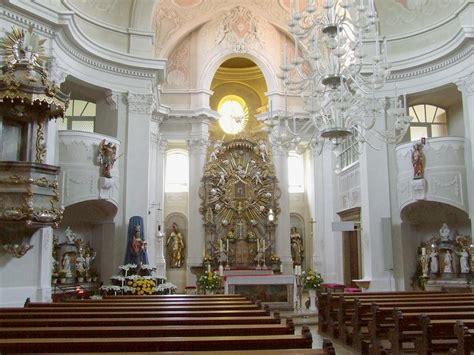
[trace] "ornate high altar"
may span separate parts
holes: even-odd
[[[274,246],[275,230],[277,219],[280,211],[278,201],[280,197],[280,191],[276,177],[270,151],[263,140],[255,141],[248,138],[238,138],[227,142],[219,141],[210,147],[206,166],[200,190],[200,196],[202,200],[201,211],[203,218],[206,236],[205,237],[206,255],[210,257],[213,266],[221,265],[229,269],[265,269],[269,263]]]

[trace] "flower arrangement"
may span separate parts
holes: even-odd
[[[154,293],[155,291],[156,284],[155,280],[142,277],[139,277],[132,281],[127,281],[127,285],[133,288],[132,292],[133,294],[142,295],[146,295],[144,294],[150,295]]]
[[[99,274],[98,273],[97,269],[94,267],[93,266],[90,270],[90,277],[95,278],[96,276],[97,278]]]
[[[320,287],[322,282],[324,282],[323,278],[322,278],[320,273],[317,273],[312,270],[307,271],[309,272],[303,271],[301,274],[301,283],[304,289],[319,289]]]
[[[212,257],[208,255],[206,255],[203,259],[202,264],[203,266],[207,266],[208,264],[212,264]]]
[[[177,288],[177,286],[169,282],[166,282],[161,284],[156,287],[156,291],[161,294],[173,294],[176,292]]]
[[[279,266],[281,264],[281,260],[278,256],[274,255],[271,255],[270,259],[270,263],[273,265],[275,265]]]
[[[137,267],[137,265],[135,264],[124,264],[126,265],[121,265],[120,264],[119,269],[123,271],[125,276],[127,276],[127,275],[130,270],[134,271]]]
[[[255,234],[251,231],[247,234],[246,240],[247,238],[247,242],[252,243],[252,242],[256,242],[257,238]]]
[[[119,286],[101,286],[100,289],[101,292],[107,294],[116,294],[121,292],[121,287]]]
[[[66,274],[67,274],[65,270],[61,270],[58,272],[58,276],[60,279],[64,279],[66,278]]]
[[[197,279],[197,285],[200,289],[205,290],[213,291],[220,287],[222,282],[222,278],[217,272],[208,271],[204,273]]]

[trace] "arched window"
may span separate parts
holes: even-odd
[[[168,151],[166,157],[165,189],[165,192],[187,192],[189,185],[189,168],[188,155],[186,151],[182,150],[173,149]]]
[[[299,193],[304,192],[304,164],[303,157],[295,152],[290,152],[288,159],[288,170],[289,192],[292,193]]]
[[[423,137],[435,137],[446,136],[448,135],[447,120],[447,114],[444,109],[436,106],[424,104],[409,106],[409,113],[413,118],[410,124],[410,140],[415,141],[420,139]]]
[[[221,99],[219,103],[217,111],[220,115],[219,124],[223,131],[228,134],[236,134],[242,132],[247,124],[248,120],[248,108],[245,101],[241,97],[234,95],[228,95]]]
[[[90,132],[94,132],[96,115],[96,104],[91,102],[80,100],[70,100],[69,105],[65,113],[64,119],[58,119],[58,130],[74,130]]]

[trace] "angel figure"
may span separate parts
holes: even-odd
[[[107,178],[111,178],[111,170],[113,167],[114,163],[117,159],[116,154],[117,148],[115,144],[108,142],[105,139],[101,141],[99,147],[98,162],[102,167],[102,176]]]
[[[217,160],[217,156],[220,152],[222,146],[222,142],[221,140],[217,140],[214,145],[214,149],[210,154],[210,160],[213,161]]]
[[[263,140],[260,140],[258,143],[259,154],[263,162],[266,162],[267,150],[266,144],[265,144]]]

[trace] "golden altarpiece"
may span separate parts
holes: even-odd
[[[205,228],[206,256],[210,257],[212,266],[222,265],[229,269],[266,269],[275,246],[274,240],[277,217],[280,211],[278,203],[281,194],[276,177],[270,150],[263,139],[257,140],[245,137],[241,137],[225,142],[219,139],[210,147],[200,190],[200,196],[202,200],[201,211]]]

